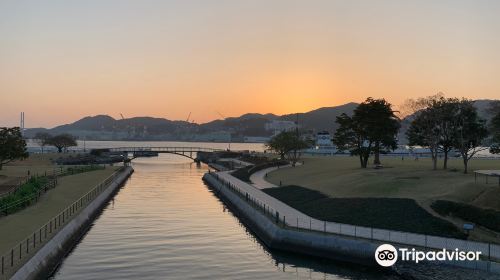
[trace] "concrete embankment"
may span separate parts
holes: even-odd
[[[69,222],[49,241],[42,247],[13,275],[11,279],[38,279],[48,277],[60,263],[65,256],[76,244],[84,234],[105,205],[115,194],[133,172],[132,167],[126,167],[110,182],[108,186]]]
[[[270,248],[299,253],[336,260],[345,261],[358,264],[380,267],[375,261],[375,252],[378,246],[384,243],[388,243],[401,248],[416,248],[427,252],[429,248],[400,244],[396,242],[378,240],[339,234],[331,234],[326,231],[327,227],[325,222],[323,231],[302,229],[298,225],[298,219],[296,228],[287,223],[287,226],[282,226],[285,222],[285,214],[294,220],[293,210],[288,206],[279,207],[280,202],[273,199],[264,199],[263,195],[258,186],[253,186],[243,183],[236,187],[237,181],[235,178],[231,184],[231,179],[225,172],[220,172],[215,175],[208,173],[202,178],[233,211],[251,231]],[[456,267],[467,268],[466,272],[461,272],[468,275],[472,272],[482,276],[489,275],[485,278],[490,279],[489,273],[500,273],[498,263],[491,260],[482,259],[474,262],[454,261],[449,261],[431,264],[435,267],[439,267],[442,271],[451,271]],[[400,274],[401,265],[397,264],[391,268]],[[408,262],[406,267],[412,266],[412,262]],[[421,262],[422,266],[429,262]],[[259,196],[258,200],[252,199]]]
[[[366,240],[326,234],[318,232],[312,232],[288,229],[281,227],[260,211],[253,207],[242,198],[232,191],[222,185],[223,184],[209,174],[205,174],[203,178],[206,183],[216,191],[225,202],[238,216],[246,225],[250,229],[270,248],[320,257],[366,265],[375,266],[374,253],[379,244],[366,241]]]

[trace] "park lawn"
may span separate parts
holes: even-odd
[[[450,222],[436,217],[427,212],[412,199],[398,198],[331,198],[317,191],[297,186],[283,186],[285,187],[263,189],[264,192],[280,200],[306,214],[312,217],[322,220],[354,225],[423,234],[434,235],[464,239],[466,236]]]
[[[481,176],[475,184],[473,170],[484,169],[500,169],[500,160],[487,160],[475,159],[470,161],[469,168],[469,174],[462,174],[462,159],[454,158],[450,159],[448,170],[441,170],[433,171],[430,159],[421,158],[417,161],[411,158],[391,157],[381,157],[384,169],[374,169],[372,165],[365,169],[360,168],[359,159],[355,157],[343,156],[333,157],[304,157],[305,164],[294,168],[279,169],[268,174],[267,180],[277,185],[282,181],[282,185],[295,185],[318,191],[334,198],[343,197],[409,198],[415,200],[420,204],[429,205],[432,201],[440,199],[461,202],[484,208],[500,210],[500,188],[496,180],[491,180],[488,185]],[[438,161],[440,169],[442,161]]]
[[[53,164],[52,161],[61,157],[75,156],[74,154],[60,153],[47,153],[45,154],[32,154],[26,159],[14,161],[3,166],[2,170],[0,170],[0,194],[11,189],[14,186],[18,185],[20,181],[25,179],[28,175],[43,175],[46,173],[51,173],[64,166],[58,166]]]
[[[57,187],[44,194],[38,202],[27,208],[8,216],[0,216],[0,253],[4,253],[38,229],[68,206],[112,174],[119,167],[106,167],[106,169],[82,173],[74,175],[59,178]]]

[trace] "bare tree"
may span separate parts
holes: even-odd
[[[37,132],[33,138],[41,148],[42,154],[44,151],[44,147],[48,145],[49,145],[49,140],[52,136],[49,133],[45,132]]]

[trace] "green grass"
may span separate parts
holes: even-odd
[[[284,186],[286,187],[264,189],[263,191],[308,215],[318,219],[335,222],[370,227],[392,230],[402,231],[456,238],[465,238],[465,234],[458,229],[451,223],[433,216],[423,209],[413,199],[393,198],[331,198],[317,191],[297,186]]]
[[[99,170],[61,177],[58,181],[57,187],[43,195],[38,202],[29,207],[8,216],[0,217],[0,246],[0,254],[5,252],[32,233],[47,222],[51,218],[55,216],[68,206],[108,177],[119,167],[108,167],[104,170]]]
[[[432,203],[431,207],[437,212],[442,215],[447,216],[453,216],[458,217],[465,220],[485,227],[495,231],[500,232],[500,211],[496,211],[491,209],[484,209],[469,205],[450,201],[439,200]]]
[[[24,184],[15,192],[11,194],[0,199],[0,209],[4,209],[2,214],[10,214],[24,208],[29,205],[30,205],[32,201],[38,197],[38,194],[49,180],[45,177],[32,177],[29,181]],[[9,207],[5,209],[2,207]]]
[[[313,190],[319,191],[331,197],[404,198],[414,199],[420,204],[429,206],[432,201],[440,199],[466,203],[479,207],[500,210],[500,188],[496,182],[485,185],[484,178],[479,178],[476,184],[474,180],[473,170],[482,169],[500,169],[500,160],[485,160],[475,159],[470,161],[470,174],[462,174],[462,160],[455,158],[449,160],[449,170],[432,170],[432,165],[430,159],[421,158],[417,161],[408,157],[403,160],[399,157],[382,157],[383,169],[374,169],[372,165],[365,169],[360,168],[358,157],[336,156],[334,157],[304,157],[305,165],[277,170],[268,174],[267,179],[278,186],[280,181],[285,185],[298,185]],[[441,169],[441,160],[439,164]]]

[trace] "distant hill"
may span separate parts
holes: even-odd
[[[351,115],[353,111],[358,105],[357,103],[348,103],[343,105],[332,107],[325,107],[304,113],[299,113],[298,116],[299,125],[304,129],[307,129],[315,131],[321,131],[325,130],[333,133],[337,129],[337,125],[335,121],[336,117],[344,113]],[[289,114],[287,115],[282,115],[279,119],[283,120],[296,121],[297,117],[297,114]]]
[[[107,115],[88,116],[70,124],[61,125],[51,129],[39,128],[26,129],[26,137],[32,137],[38,132],[43,131],[53,134],[70,133],[78,137],[92,140],[160,140],[207,141],[219,141],[216,139],[228,139],[229,135],[236,141],[242,141],[244,136],[270,136],[273,132],[265,129],[265,124],[274,120],[289,121],[295,122],[298,115],[298,120],[301,130],[315,132],[326,130],[332,133],[337,129],[336,117],[343,113],[351,115],[358,103],[348,103],[343,105],[331,107],[325,107],[303,113],[282,115],[251,113],[245,114],[238,117],[230,117],[223,120],[216,120],[202,124],[191,123],[184,121],[175,121],[162,118],[144,117],[137,117],[125,119],[115,119]],[[475,104],[481,117],[489,119],[488,109],[493,100],[478,100]],[[402,120],[402,128],[399,135],[400,143],[406,143],[405,133],[413,116],[408,116]]]

